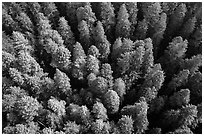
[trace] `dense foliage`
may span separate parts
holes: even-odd
[[[100,2],[96,3],[92,2],[7,2],[3,2],[2,7],[2,110],[3,133],[18,134],[83,134],[87,133],[106,134],[145,134],[159,133],[180,134],[202,133],[202,51],[202,3],[144,2]]]

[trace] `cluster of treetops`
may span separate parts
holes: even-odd
[[[163,133],[179,134],[201,133],[202,123],[202,34],[202,3],[156,2],[129,2],[100,2],[96,3],[88,2],[62,2],[58,3],[52,2],[3,2],[2,7],[2,98],[3,133],[18,133],[35,134],[39,133],[50,134],[83,134],[87,133],[110,134],[137,134],[152,133],[156,134]]]

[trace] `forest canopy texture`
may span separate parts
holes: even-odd
[[[2,131],[6,134],[85,134],[89,133],[100,134],[181,134],[202,133],[202,9],[202,3],[170,2],[131,2],[97,2],[3,2],[2,7],[2,115]]]

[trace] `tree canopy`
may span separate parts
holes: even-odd
[[[2,9],[2,130],[3,134],[202,134],[202,2],[197,2],[2,2]]]

